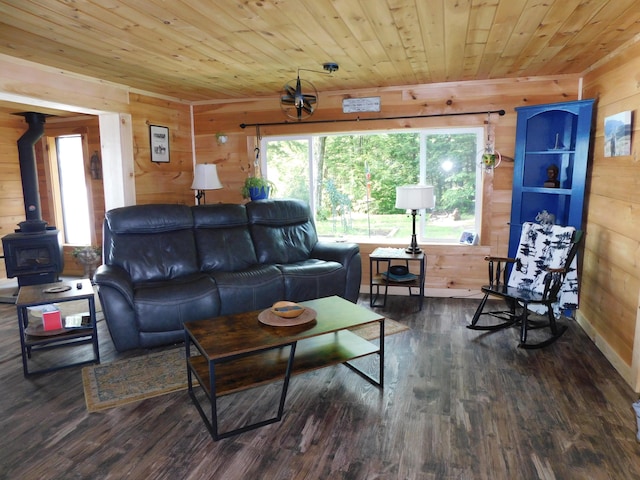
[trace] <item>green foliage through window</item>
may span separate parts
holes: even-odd
[[[278,198],[297,198],[307,201],[314,207],[319,234],[329,235],[379,237],[400,241],[410,234],[411,223],[409,217],[395,207],[395,186],[420,183],[433,184],[436,197],[436,207],[427,214],[426,234],[429,239],[457,242],[462,231],[475,230],[476,180],[479,170],[479,146],[482,142],[482,129],[443,130],[365,133],[265,139],[266,165],[262,167],[268,178],[276,184]],[[401,233],[408,228],[408,234]]]

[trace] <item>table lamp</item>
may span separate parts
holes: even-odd
[[[197,205],[201,205],[201,198],[203,203],[205,203],[205,191],[208,190],[221,189],[223,186],[220,181],[217,174],[217,166],[214,164],[198,164],[195,166],[194,179],[190,188],[197,191],[196,195]]]
[[[405,185],[396,187],[396,202],[395,207],[399,209],[410,210],[413,218],[413,226],[411,242],[410,246],[406,248],[406,252],[410,254],[418,254],[422,252],[417,243],[416,230],[416,215],[418,210],[435,207],[434,187],[429,185]]]

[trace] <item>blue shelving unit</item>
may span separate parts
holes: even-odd
[[[555,223],[564,226],[571,225],[581,230],[584,211],[584,201],[587,167],[591,137],[592,117],[594,99],[523,107],[516,107],[517,122],[512,205],[510,223],[509,256],[515,257],[523,222],[535,221],[537,215],[544,210],[555,217]],[[545,187],[544,183],[548,180],[547,169],[551,166],[557,166],[559,186],[555,187]]]

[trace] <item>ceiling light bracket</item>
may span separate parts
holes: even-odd
[[[335,72],[338,71],[339,67],[338,63],[332,62],[327,62],[322,65],[324,70],[328,72],[330,74]]]

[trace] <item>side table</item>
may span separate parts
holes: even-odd
[[[369,255],[370,263],[370,307],[385,307],[388,290],[389,286],[409,287],[409,296],[419,296],[419,310],[422,309],[424,297],[424,289],[426,273],[426,256],[424,252],[417,254],[411,254],[406,252],[404,248],[378,247]],[[413,279],[401,282],[391,280],[382,275],[385,272],[389,272],[389,268],[394,264],[401,264],[409,268],[409,262],[419,262],[419,274]],[[381,295],[380,289],[383,288],[382,303],[376,303]],[[417,288],[419,293],[415,294],[411,288]],[[383,267],[381,271],[381,263]]]
[[[94,289],[89,279],[73,281],[66,281],[37,285],[21,286],[19,292],[16,303],[20,334],[21,349],[24,377],[37,373],[43,373],[69,367],[91,363],[100,363],[96,319]],[[48,332],[39,331],[37,328],[29,329],[29,321],[28,308],[43,305],[73,301],[86,300],[88,304],[90,322],[87,326],[64,328]],[[30,372],[28,366],[28,361],[31,357],[32,351],[64,347],[93,343],[93,359],[59,365]]]

